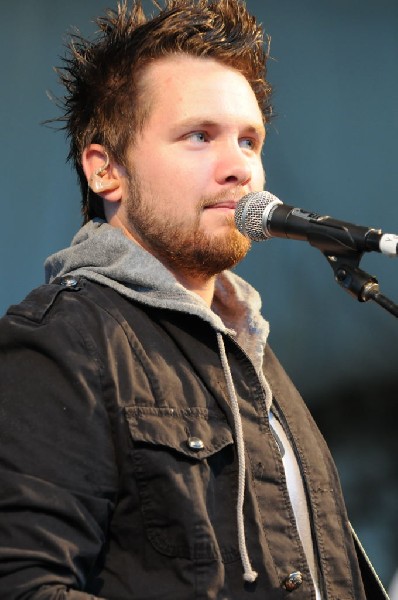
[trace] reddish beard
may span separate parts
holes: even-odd
[[[249,239],[244,236],[237,230],[232,216],[225,216],[226,231],[218,234],[208,234],[200,229],[200,218],[205,207],[211,206],[226,199],[227,193],[220,194],[212,198],[203,198],[197,208],[196,215],[190,222],[173,219],[166,219],[149,210],[142,198],[139,183],[130,175],[129,196],[126,203],[126,208],[131,232],[143,247],[151,253],[173,272],[203,279],[209,278],[226,269],[232,268],[246,256],[251,244]],[[242,194],[237,187],[234,193],[228,192],[229,199],[234,195],[238,200]]]

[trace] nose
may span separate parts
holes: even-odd
[[[229,184],[240,185],[245,185],[251,180],[252,174],[252,167],[250,159],[247,155],[242,147],[237,143],[228,143],[224,144],[219,144],[215,177],[217,182],[221,185]]]

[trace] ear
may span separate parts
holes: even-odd
[[[84,149],[82,156],[82,166],[91,190],[100,196],[105,200],[112,202],[117,202],[121,200],[123,196],[124,169],[119,165],[111,160],[103,146],[99,144],[91,144]]]

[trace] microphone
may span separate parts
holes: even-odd
[[[283,204],[278,198],[268,191],[250,193],[241,198],[237,205],[235,213],[235,221],[237,229],[243,234],[253,241],[264,241],[272,237],[285,238],[306,241],[320,250],[326,255],[344,256],[361,254],[365,252],[376,251],[391,257],[398,255],[398,235],[385,233],[380,230],[356,225]]]

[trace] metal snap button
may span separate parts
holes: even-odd
[[[78,284],[78,280],[75,278],[71,276],[69,276],[62,279],[61,284],[62,285],[66,287],[76,287]]]
[[[202,440],[200,438],[196,437],[189,437],[187,441],[187,444],[190,449],[198,451],[203,449],[204,448],[204,444]]]
[[[302,585],[303,581],[303,576],[301,572],[299,570],[288,575],[284,581],[283,585],[287,591],[293,591],[300,587]]]

